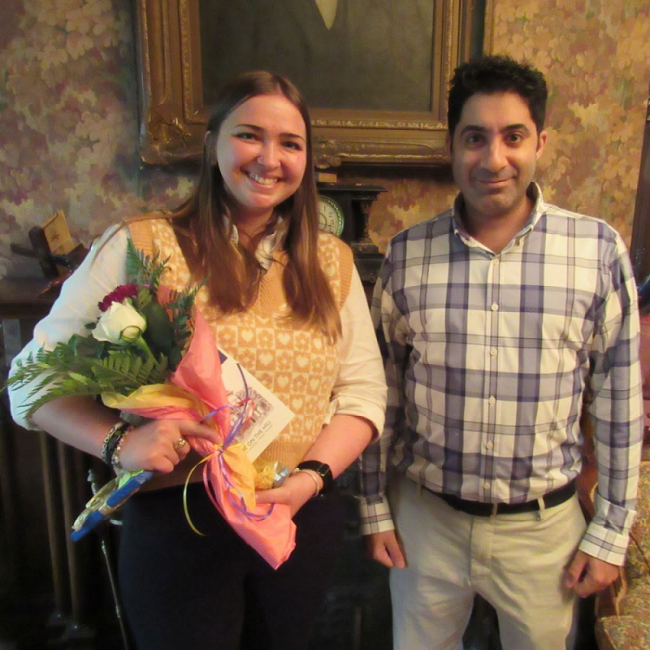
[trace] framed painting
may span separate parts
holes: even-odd
[[[228,79],[243,70],[266,69],[288,76],[307,98],[313,123],[315,166],[325,169],[343,164],[432,166],[448,163],[445,147],[445,108],[448,83],[455,67],[473,54],[491,49],[492,0],[227,0],[138,0],[138,50],[141,98],[141,157],[146,163],[166,165],[199,159],[206,122],[217,88]]]

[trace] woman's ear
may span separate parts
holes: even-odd
[[[206,152],[208,160],[211,165],[216,165],[216,158],[214,150],[211,145],[212,139],[211,140],[212,132],[208,130],[204,135],[204,148]]]

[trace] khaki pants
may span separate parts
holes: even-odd
[[[475,517],[454,510],[443,501],[406,478],[398,478],[391,486],[391,505],[398,532],[403,543],[407,565],[406,569],[391,569],[390,581],[393,610],[394,650],[461,650],[463,634],[470,616],[475,592],[481,594],[497,611],[503,650],[569,650],[573,647],[576,597],[562,585],[564,570],[572,558],[585,530],[585,522],[576,496],[558,506],[538,512],[490,517]]]

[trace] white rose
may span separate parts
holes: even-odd
[[[107,341],[114,344],[123,345],[138,338],[146,328],[146,321],[127,300],[120,302],[113,302],[109,308],[101,317],[98,322],[96,327],[92,332],[93,337],[100,341]]]

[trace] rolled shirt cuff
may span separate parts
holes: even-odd
[[[589,555],[597,558],[614,565],[621,566],[625,563],[627,549],[629,542],[629,535],[618,533],[607,528],[592,521],[588,526],[584,536],[578,548]]]
[[[385,497],[379,497],[369,498],[361,497],[360,502],[361,535],[365,535],[393,530],[395,527],[391,514],[389,505]]]

